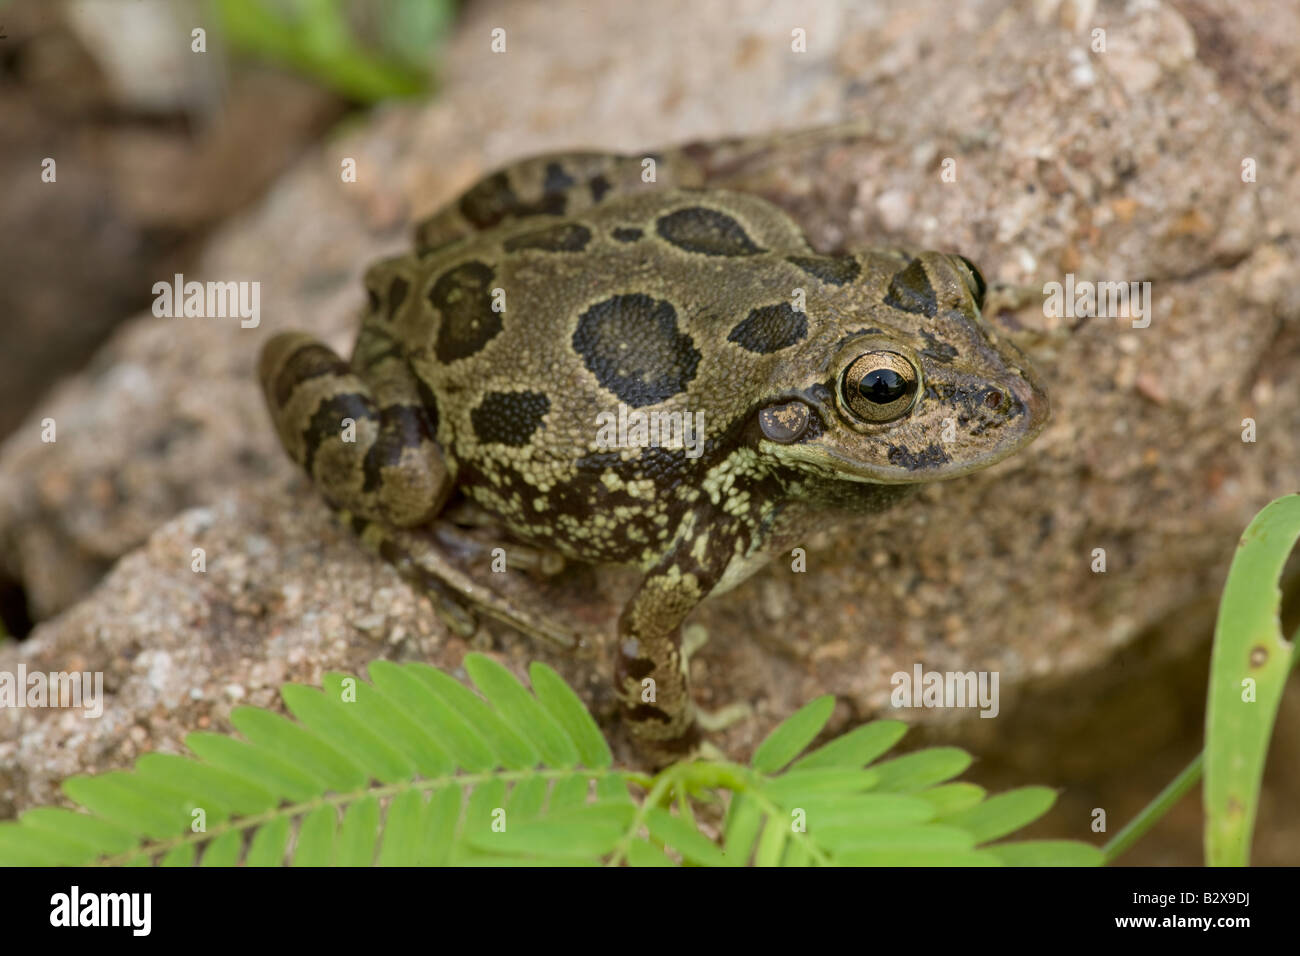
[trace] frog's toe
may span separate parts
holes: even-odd
[[[753,716],[754,710],[750,704],[743,702],[738,702],[715,710],[709,711],[696,708],[695,713],[695,719],[700,728],[707,732],[717,732],[728,728]]]
[[[681,654],[684,668],[688,667],[690,658],[707,644],[709,637],[708,630],[701,624],[691,624],[684,627],[682,631]]]
[[[426,591],[435,612],[439,618],[448,629],[460,637],[468,639],[474,636],[478,629],[478,620],[470,609],[456,600]]]
[[[520,570],[548,576],[553,576],[563,571],[566,565],[564,557],[557,552],[528,545],[497,540],[485,541],[475,536],[472,532],[447,521],[434,521],[434,531],[440,543],[466,559],[470,564],[487,565],[494,570]]]

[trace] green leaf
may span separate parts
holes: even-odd
[[[512,729],[481,699],[471,690],[448,675],[426,665],[417,663],[408,665],[409,669],[453,711],[462,715],[486,744],[499,764],[509,769],[521,770],[533,768],[539,761],[540,755],[530,742]]]
[[[481,654],[471,653],[466,656],[464,665],[474,683],[493,705],[512,730],[529,740],[547,766],[565,768],[574,766],[579,760],[577,748],[546,709],[539,703],[507,669],[495,661]]]
[[[923,751],[863,768],[897,741],[901,727],[889,721],[865,725],[792,764],[827,722],[834,702],[826,696],[800,710],[771,734],[755,756],[756,769],[711,760],[677,764],[654,777],[591,766],[613,762],[591,718],[553,670],[532,668],[537,697],[488,658],[471,657],[467,666],[490,700],[424,664],[372,663],[373,686],[335,672],[324,676],[325,692],[291,684],[282,688],[286,703],[301,723],[255,708],[237,708],[231,719],[249,743],[216,734],[192,734],[186,739],[198,759],[146,754],[132,771],[66,780],[65,792],[90,812],[45,808],[28,811],[19,823],[0,823],[0,862],[21,865],[106,863],[177,866],[292,865],[591,865],[606,862],[641,866],[692,865],[957,864],[1048,861],[1096,862],[1096,851],[1067,843],[1010,843],[975,852],[975,844],[1008,834],[1045,811],[1053,796],[1047,788],[1024,788],[982,802],[983,790],[965,783],[931,786],[965,768],[971,758],[953,747]],[[730,791],[720,847],[695,825],[696,808],[721,805]],[[189,831],[198,807],[213,826],[210,834]]]
[[[724,855],[731,866],[745,866],[750,860],[764,821],[764,815],[754,798],[744,793],[737,793],[732,798],[724,828]]]
[[[451,756],[436,740],[379,689],[352,676],[328,671],[322,679],[327,697],[339,702],[346,693],[355,694],[357,714],[361,716],[366,726],[405,757],[425,777],[436,777],[453,773],[455,765]]]
[[[759,867],[779,867],[783,859],[787,840],[792,834],[790,821],[776,816],[769,817],[761,835],[754,856],[754,866]]]
[[[802,808],[808,828],[817,835],[823,827],[841,827],[845,826],[874,827],[926,823],[935,817],[933,805],[915,795],[869,793],[841,797],[822,796],[813,801],[808,801]]]
[[[727,860],[719,848],[690,824],[660,808],[654,806],[646,813],[646,824],[651,836],[665,845],[676,849],[686,861],[706,866],[727,866]]]
[[[955,827],[926,824],[920,825],[863,826],[855,825],[824,827],[817,832],[818,843],[831,849],[838,860],[851,851],[892,849],[923,850],[974,850],[975,840],[967,831]]]
[[[323,867],[332,865],[338,813],[336,807],[329,805],[321,805],[305,815],[300,825],[293,858],[293,865],[299,867]]]
[[[25,827],[17,823],[0,823],[0,866],[69,866],[87,863],[94,858],[94,852],[84,844],[56,833]]]
[[[378,688],[406,712],[420,719],[432,738],[449,753],[455,764],[470,772],[487,771],[497,766],[497,758],[491,749],[467,721],[434,692],[427,682],[420,677],[417,665],[400,666],[387,661],[376,661],[369,664],[368,672]]]
[[[548,781],[541,777],[532,777],[518,782],[512,787],[507,800],[506,809],[508,818],[514,820],[532,819],[540,813],[546,796]]]
[[[199,864],[204,867],[232,867],[237,865],[243,848],[243,832],[236,830],[231,830],[217,836],[206,844]]]
[[[585,804],[589,791],[590,778],[581,774],[558,778],[554,783],[550,796],[548,811],[552,813]]]
[[[164,855],[160,865],[164,867],[183,867],[187,868],[193,866],[196,855],[196,849],[193,843],[185,843],[174,848]]]
[[[828,767],[861,767],[872,762],[892,748],[906,733],[907,725],[899,721],[879,720],[860,726],[849,732],[828,742],[797,761],[792,769],[801,770]]]
[[[985,843],[1015,831],[1031,823],[1049,810],[1056,798],[1056,792],[1046,787],[1027,787],[999,794],[973,807],[950,814],[938,822],[961,828],[972,834],[977,843]]]
[[[661,848],[644,840],[636,839],[631,842],[628,847],[628,861],[631,866],[638,867],[674,867],[674,862],[664,852]]]
[[[503,832],[477,831],[468,834],[468,840],[472,846],[488,852],[552,858],[598,858],[613,851],[616,844],[625,831],[626,824],[599,814],[585,814],[575,813],[542,821],[534,820],[508,824]]]
[[[895,792],[910,792],[922,790],[949,779],[965,771],[972,759],[965,751],[952,747],[936,747],[892,759],[876,765],[872,769],[880,775],[876,788],[882,791]]]
[[[290,820],[286,817],[278,817],[269,821],[256,831],[244,862],[247,867],[260,867],[279,866],[284,863],[286,850],[290,834]]]
[[[285,684],[280,691],[288,708],[299,721],[335,749],[351,758],[369,777],[388,783],[409,779],[415,772],[414,763],[381,738],[356,715],[356,705],[326,695],[320,690],[297,684]]]
[[[565,731],[576,747],[582,764],[593,769],[609,768],[613,760],[611,752],[596,723],[578,697],[554,670],[542,663],[536,662],[530,666],[529,676],[537,698],[555,720]]]
[[[112,772],[95,776],[76,776],[63,781],[62,788],[66,795],[104,819],[136,834],[143,834],[159,839],[165,839],[181,831],[181,821],[176,818],[172,807],[149,798],[128,784],[128,774],[121,772]]]
[[[257,748],[275,756],[279,762],[291,765],[313,782],[309,792],[316,793],[321,783],[330,790],[345,791],[360,789],[368,783],[368,776],[362,765],[305,728],[278,714],[250,707],[236,707],[231,714],[231,723]]]
[[[930,803],[935,809],[936,816],[955,813],[973,807],[985,798],[987,792],[981,787],[967,781],[940,785],[920,792],[914,796]]]
[[[259,813],[277,805],[276,796],[271,790],[253,783],[246,777],[173,754],[149,753],[137,760],[136,769],[141,776],[163,782],[167,782],[195,794],[203,794],[211,802],[201,803],[210,820],[223,819],[231,814],[248,815]]]
[[[347,808],[337,836],[335,865],[346,867],[371,866],[374,862],[379,823],[379,803],[374,797],[364,797]]]
[[[1275,499],[1258,514],[1244,532],[1231,565],[1219,609],[1212,654],[1206,721],[1206,745],[1204,765],[1205,847],[1207,866],[1247,866],[1266,755],[1282,693],[1297,656],[1296,645],[1285,640],[1280,627],[1281,594],[1278,583],[1285,565],[1300,536],[1300,494]]]
[[[318,794],[322,781],[296,766],[288,764],[273,752],[221,735],[205,732],[192,732],[185,737],[186,746],[206,763],[249,778],[281,797],[294,802],[301,802]]]
[[[999,844],[987,847],[984,851],[993,854],[1004,864],[1010,866],[1100,866],[1104,860],[1101,850],[1081,842],[1060,840],[1041,840]]]
[[[393,797],[388,806],[382,838],[382,843],[378,863],[382,866],[415,866],[419,855],[419,844],[423,827],[424,795],[418,790],[408,790]]]
[[[136,844],[135,834],[130,830],[93,816],[60,808],[33,808],[20,815],[21,825],[30,829],[53,833],[82,844],[90,850],[91,856],[122,853]]]
[[[457,825],[461,815],[463,792],[459,786],[446,786],[432,791],[424,811],[419,860],[422,865],[441,866],[448,862],[456,837]]]
[[[807,770],[793,770],[779,777],[766,781],[760,788],[767,797],[782,806],[793,806],[826,794],[846,795],[871,789],[877,783],[878,775],[875,771],[849,768],[826,768]]]
[[[758,771],[768,774],[774,773],[782,769],[804,750],[820,732],[829,719],[834,708],[835,698],[831,695],[826,695],[809,702],[780,724],[756,749],[751,764]]]

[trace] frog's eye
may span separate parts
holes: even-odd
[[[969,273],[967,283],[971,290],[978,308],[983,309],[987,286],[983,276],[971,260],[963,256],[957,256],[966,267]]]
[[[884,349],[862,353],[845,370],[840,379],[840,395],[842,403],[857,419],[870,424],[886,423],[900,418],[912,408],[919,390],[920,373],[914,364],[902,354]]]

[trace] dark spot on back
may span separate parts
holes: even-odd
[[[694,378],[700,357],[690,336],[677,330],[677,313],[671,303],[639,293],[615,295],[593,305],[582,314],[572,338],[572,346],[602,386],[632,407],[641,407],[657,403],[682,392]]]
[[[566,195],[575,182],[563,169],[559,163],[551,162],[546,165],[541,195],[535,202],[523,202],[514,191],[506,174],[501,172],[490,175],[467,191],[457,203],[463,217],[478,229],[486,229],[496,225],[507,218],[520,218],[537,215],[563,215],[566,208]]]
[[[501,314],[491,309],[491,284],[496,272],[484,262],[470,261],[452,268],[438,278],[428,294],[429,301],[441,319],[434,351],[440,360],[448,362],[467,357],[476,353],[502,330]]]
[[[635,227],[618,227],[613,229],[611,235],[616,241],[623,242],[632,242],[640,239],[643,235],[643,230]]]
[[[884,303],[902,311],[933,317],[937,311],[937,302],[935,293],[919,259],[914,259],[908,266],[893,276]]]
[[[860,273],[860,266],[856,259],[850,256],[829,257],[809,256],[788,256],[787,260],[802,270],[828,284],[839,286],[845,285],[855,280]]]
[[[599,174],[590,179],[590,189],[593,203],[600,203],[604,197],[612,187],[609,181],[604,175]]]
[[[566,192],[574,186],[575,180],[565,172],[559,162],[550,162],[546,165],[543,186],[543,194],[548,195]]]
[[[905,447],[890,445],[888,453],[888,459],[891,464],[902,467],[910,471],[935,467],[949,462],[950,458],[938,443],[932,443],[918,452]]]
[[[801,341],[806,337],[808,326],[806,313],[795,311],[786,301],[778,304],[760,307],[752,310],[747,317],[735,326],[728,335],[728,340],[751,352],[762,354],[769,354],[791,346]]]
[[[518,198],[511,187],[508,177],[503,173],[496,173],[484,179],[468,190],[459,201],[459,208],[464,218],[477,228],[482,229],[490,228],[512,213],[520,204]]]
[[[378,293],[373,289],[367,288],[367,296],[368,308],[371,313],[377,313],[381,306],[381,299]]]
[[[550,252],[578,252],[583,250],[592,238],[589,228],[576,223],[565,223],[555,226],[543,228],[510,238],[504,242],[503,247],[508,253],[524,250],[536,250]]]
[[[730,256],[754,255],[765,251],[751,240],[739,222],[724,213],[701,206],[683,208],[657,219],[656,228],[658,235],[675,246],[689,252],[707,255]]]
[[[544,393],[528,391],[512,392],[488,392],[470,414],[471,424],[479,441],[486,444],[494,443],[517,447],[527,444],[551,406],[549,399]]]

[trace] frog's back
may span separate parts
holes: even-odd
[[[570,459],[592,451],[595,414],[620,407],[664,412],[709,409],[711,435],[729,428],[731,415],[748,410],[745,383],[768,375],[794,346],[816,335],[808,316],[791,305],[797,287],[847,280],[839,270],[853,261],[815,255],[796,225],[780,209],[755,196],[706,190],[673,190],[610,201],[573,218],[532,217],[466,238],[424,256],[389,261],[376,269],[400,269],[401,307],[380,316],[403,349],[416,377],[430,389],[444,426],[439,435],[466,455],[475,408],[490,440],[494,420],[509,432],[495,437],[522,441],[530,420],[547,419],[546,452]]]

